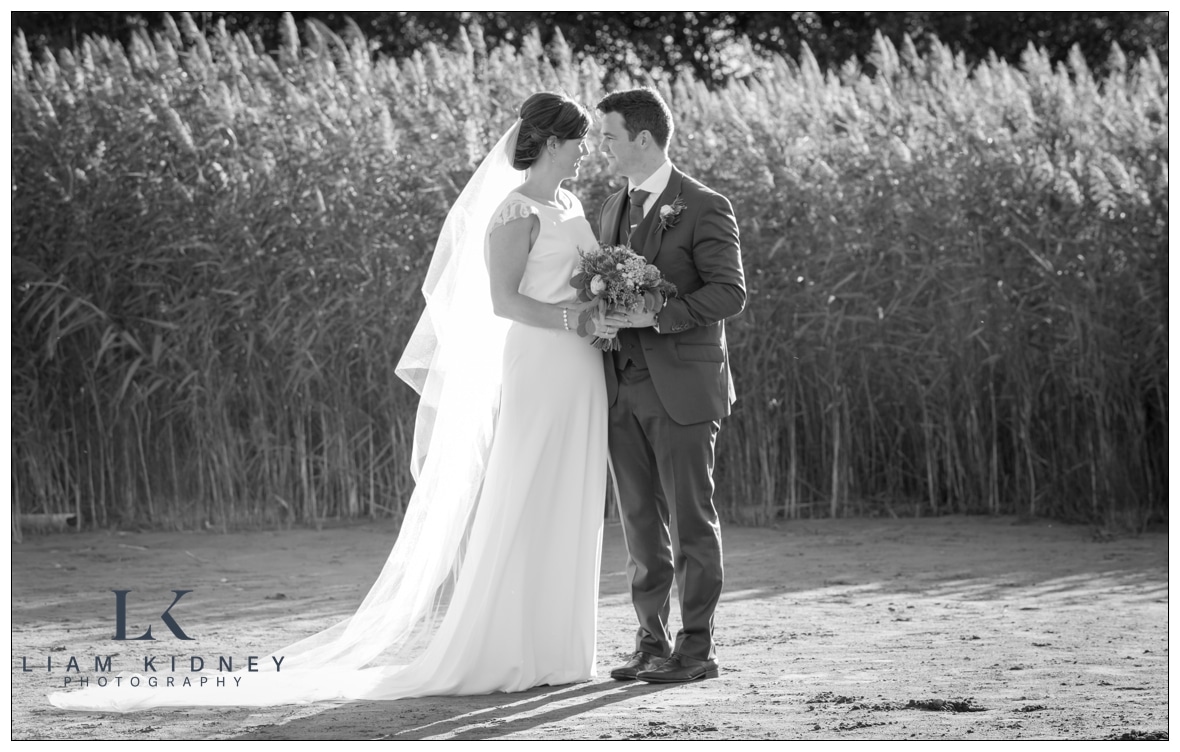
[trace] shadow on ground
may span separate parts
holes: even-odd
[[[466,697],[461,701],[445,698],[420,698],[387,702],[357,702],[316,710],[311,714],[293,719],[281,725],[267,724],[227,737],[236,740],[304,739],[309,740],[340,738],[344,732],[349,738],[392,741],[431,739],[461,740],[492,739],[527,732],[545,725],[569,720],[592,711],[599,711],[619,703],[629,702],[669,688],[634,682],[617,682],[609,680],[562,687],[542,687],[520,693]]]

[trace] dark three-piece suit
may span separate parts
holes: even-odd
[[[625,188],[606,199],[601,215],[600,240],[611,245],[627,242],[676,286],[677,292],[658,313],[657,327],[623,329],[618,333],[621,350],[604,354],[610,413],[609,448],[619,488],[619,506],[629,554],[628,574],[639,625],[636,649],[662,657],[674,652],[700,660],[714,659],[713,621],[723,582],[721,536],[713,495],[714,446],[722,417],[728,416],[735,397],[729,366],[724,320],[743,311],[746,296],[737,225],[729,200],[673,168],[667,186],[633,230],[629,221],[630,199]],[[668,630],[671,586],[675,578],[680,601],[682,625],[673,642]]]

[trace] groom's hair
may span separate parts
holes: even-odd
[[[649,131],[656,142],[662,149],[666,148],[674,131],[674,126],[670,109],[658,92],[649,87],[611,92],[598,103],[596,109],[605,115],[617,111],[621,116],[631,141],[643,130]]]

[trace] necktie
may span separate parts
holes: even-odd
[[[630,204],[629,217],[629,226],[628,239],[638,225],[644,217],[643,206],[647,198],[651,195],[649,191],[638,189],[633,189],[629,195]]]

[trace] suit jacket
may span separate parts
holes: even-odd
[[[729,367],[724,320],[744,310],[746,294],[737,223],[729,200],[673,167],[668,184],[633,233],[630,244],[678,288],[659,314],[659,333],[652,327],[636,329],[657,395],[671,418],[682,426],[727,417],[736,398]],[[606,199],[600,218],[600,241],[613,245],[618,243],[620,213],[625,204],[626,187]],[[609,401],[613,406],[619,389],[613,359],[609,351],[604,359]],[[685,207],[663,230],[659,221],[661,207],[672,205],[678,198]]]

